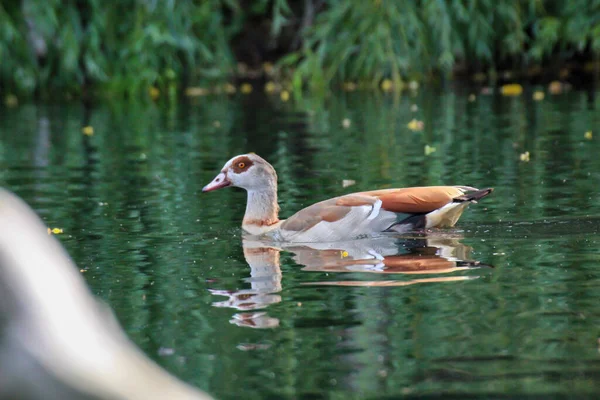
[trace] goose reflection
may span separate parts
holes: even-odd
[[[471,258],[472,248],[460,242],[461,237],[445,234],[431,234],[421,236],[407,237],[384,236],[373,238],[343,242],[290,244],[265,242],[250,238],[244,238],[242,244],[246,261],[250,267],[249,289],[230,291],[210,289],[212,294],[229,297],[225,301],[214,302],[212,306],[233,308],[245,312],[235,314],[230,322],[239,326],[258,328],[273,328],[279,326],[279,320],[269,315],[263,310],[273,304],[281,302],[281,286],[280,251],[290,252],[294,261],[302,266],[302,271],[329,273],[354,273],[353,280],[318,280],[303,282],[302,285],[371,286],[405,286],[425,283],[462,281],[479,278],[479,274],[454,274],[463,271],[491,267]],[[391,276],[397,275],[395,279],[383,280],[367,279],[373,274]],[[410,275],[411,279],[398,279],[397,274]],[[355,273],[364,273],[361,280]],[[431,277],[424,277],[424,275],[436,275]]]
[[[232,291],[209,289],[212,294],[229,297],[224,301],[215,302],[211,305],[217,307],[228,307],[243,311],[251,311],[264,308],[272,304],[281,302],[281,297],[277,293],[281,291],[280,249],[268,246],[263,243],[243,241],[243,247],[245,260],[250,267],[250,277],[245,280],[250,283],[251,289]],[[230,322],[237,325],[255,328],[272,328],[279,326],[279,320],[268,316],[265,312],[247,312],[235,314]]]
[[[472,248],[461,243],[457,237],[435,235],[407,238],[382,237],[373,240],[342,243],[318,244],[309,247],[293,248],[289,250],[295,253],[294,260],[299,264],[304,265],[303,271],[336,273],[351,272],[361,272],[375,274],[401,274],[412,275],[445,274],[490,266],[470,258]],[[453,281],[473,279],[479,277],[471,275],[459,275],[459,276],[416,279],[405,281],[330,281],[308,282],[303,284],[324,285],[383,286],[404,286],[417,283]]]

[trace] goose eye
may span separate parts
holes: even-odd
[[[243,169],[245,168],[246,164],[243,162],[241,162],[237,164],[238,168]]]

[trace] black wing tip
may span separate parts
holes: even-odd
[[[459,267],[474,269],[484,268],[493,269],[496,267],[490,264],[485,264],[478,261],[460,260],[461,261],[457,261],[456,265]]]
[[[456,202],[464,202],[466,201],[475,202],[487,196],[493,192],[495,188],[485,188],[487,189],[483,189],[472,191],[463,195],[457,197],[453,199]]]

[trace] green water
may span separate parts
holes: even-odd
[[[550,97],[536,103],[529,92],[515,99],[484,95],[469,103],[467,94],[423,92],[398,98],[357,93],[336,96],[321,102],[283,103],[275,96],[197,98],[186,104],[99,104],[86,109],[79,105],[27,106],[0,110],[0,181],[21,196],[43,217],[48,226],[64,229],[59,237],[79,267],[94,293],[113,308],[130,338],[159,364],[180,378],[220,398],[420,398],[443,394],[450,398],[549,396],[594,397],[600,395],[600,142],[598,105],[593,96],[579,91]],[[281,209],[284,217],[316,201],[358,190],[421,185],[456,184],[496,188],[494,194],[469,208],[453,231],[409,238],[390,238],[331,246],[331,250],[306,248],[277,251],[246,242],[246,258],[239,227],[245,206],[245,192],[234,188],[201,195],[201,191],[230,157],[253,150],[274,164],[279,176]],[[404,266],[388,270],[343,264],[371,249],[397,256]],[[443,263],[433,269],[414,271],[416,262],[427,259]],[[406,125],[413,117],[424,122],[423,132],[412,132]],[[94,126],[91,138],[80,132],[83,125]],[[520,154],[530,152],[530,162],[520,161]],[[457,258],[465,268],[448,268]],[[354,180],[357,184],[344,188],[342,180]],[[591,140],[584,137],[585,131],[594,131]],[[425,145],[436,149],[425,156]]]

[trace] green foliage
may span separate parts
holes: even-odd
[[[600,47],[600,0],[560,0],[548,1],[534,0],[512,1],[480,0],[429,1],[349,0],[330,0],[326,9],[319,15],[315,24],[304,33],[304,45],[296,74],[313,87],[350,80],[376,83],[384,76],[399,82],[404,77],[438,73],[449,74],[458,64],[494,67],[501,65],[521,65],[528,62],[543,62],[545,58],[553,54],[566,57],[585,50],[589,44],[595,53]]]
[[[27,94],[38,90],[49,94],[58,89],[76,94],[86,85],[99,86],[111,92],[134,93],[151,85],[165,85],[170,80],[207,74],[212,76],[223,75],[232,62],[227,40],[229,35],[223,21],[224,1],[210,0],[198,2],[190,0],[170,1],[157,1],[130,0],[107,3],[100,0],[80,2],[73,0],[25,0],[0,5],[0,82],[7,90]]]
[[[235,60],[233,49],[236,45],[244,50],[238,57],[251,57],[255,61],[274,61],[271,57],[279,57],[281,66],[292,71],[292,84],[297,89],[307,84],[313,90],[323,90],[333,84],[351,81],[374,87],[385,77],[398,84],[405,79],[424,79],[431,76],[451,74],[457,67],[484,70],[488,68],[508,68],[569,58],[583,54],[589,59],[600,50],[600,0],[527,0],[517,1],[471,0],[436,1],[432,0],[338,0],[293,2],[289,0],[125,0],[117,2],[64,0],[14,0],[0,3],[0,88],[3,92],[50,97],[55,93],[77,95],[90,89],[110,93],[136,94],[151,87],[170,88],[183,82],[196,83],[204,79],[229,79]],[[270,55],[255,53],[264,48],[278,50]]]
[[[539,7],[540,13],[533,22],[535,40],[533,41],[530,53],[536,60],[553,53],[557,48],[562,52],[583,52],[589,44],[595,53],[600,49],[600,1],[596,0],[587,1],[581,0],[571,1],[564,0],[550,2],[544,2],[545,8]]]

